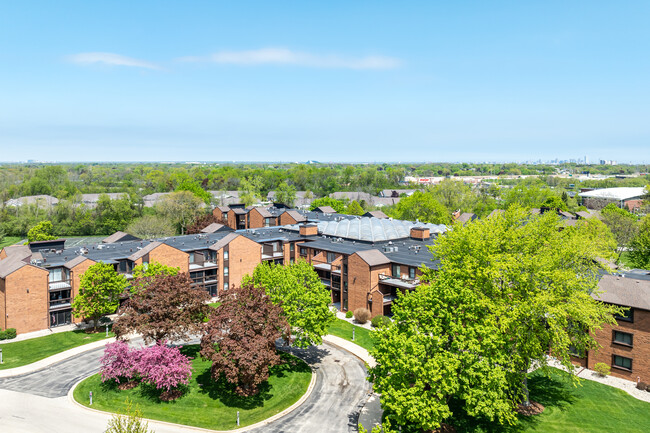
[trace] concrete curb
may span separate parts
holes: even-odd
[[[115,337],[111,337],[109,338],[78,346],[32,363],[22,366],[4,370],[0,370],[0,378],[12,377],[35,372],[85,352],[93,350],[104,346],[115,341]]]
[[[295,410],[305,402],[310,396],[315,386],[316,380],[316,374],[312,367],[312,376],[308,388],[298,401],[289,407],[267,419],[251,425],[231,430],[214,430],[156,420],[144,418],[142,420],[147,422],[152,426],[161,425],[175,428],[201,432],[216,433],[239,433],[248,431],[271,423]],[[111,416],[116,413],[110,412],[94,409],[81,404],[75,400],[73,395],[74,391],[79,384],[90,376],[88,376],[75,383],[68,393],[68,400],[80,408],[97,413]]]
[[[323,341],[342,350],[344,350],[356,357],[366,364],[367,366],[374,367],[376,364],[375,359],[371,357],[366,349],[354,343],[337,336],[331,335],[323,336]],[[347,347],[349,346],[355,346],[353,347]]]

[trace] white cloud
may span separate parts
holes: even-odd
[[[161,69],[158,65],[145,61],[113,53],[97,52],[91,52],[89,53],[81,53],[68,56],[67,58],[70,62],[83,65],[97,63],[103,63],[108,65],[121,66],[135,67],[151,69]]]
[[[400,66],[401,61],[395,58],[382,56],[369,56],[353,58],[348,58],[335,55],[320,55],[294,51],[284,48],[262,48],[264,49],[241,51],[221,51],[208,56],[198,57],[185,57],[178,59],[179,61],[194,62],[212,62],[222,64],[229,64],[249,66],[270,64],[285,65],[291,65],[320,68],[367,69],[391,69]]]

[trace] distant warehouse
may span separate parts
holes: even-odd
[[[586,192],[578,193],[583,200],[583,204],[590,209],[601,209],[610,203],[614,203],[621,208],[626,208],[631,211],[640,209],[643,198],[647,193],[644,187],[619,187],[615,188],[611,188],[597,189]]]

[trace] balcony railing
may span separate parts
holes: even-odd
[[[71,288],[71,280],[69,279],[65,279],[67,280],[55,281],[49,282],[49,290],[52,291],[54,290],[69,289]]]

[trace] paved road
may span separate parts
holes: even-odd
[[[66,396],[69,389],[80,379],[97,371],[102,349],[98,349],[30,374],[0,380],[0,432],[5,433],[23,432],[38,433],[80,433],[103,432],[110,416],[88,411],[71,404]],[[347,432],[356,431],[356,422],[359,410],[370,389],[364,365],[350,353],[328,344],[303,350],[292,349],[292,352],[313,366],[317,375],[315,387],[308,399],[295,411],[267,425],[250,430],[255,433],[306,432]],[[151,427],[158,433],[186,432],[191,430],[150,423]]]

